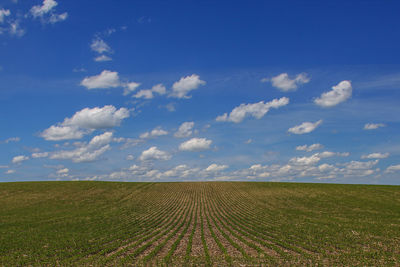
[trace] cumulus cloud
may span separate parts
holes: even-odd
[[[125,108],[116,109],[113,105],[108,105],[101,108],[97,107],[93,108],[86,108],[75,113],[71,118],[67,118],[61,123],[52,126],[41,133],[41,135],[44,139],[53,141],[73,139],[79,139],[94,130],[103,129],[119,126],[123,119],[128,118],[130,115],[129,111]]]
[[[209,149],[212,142],[212,141],[205,138],[193,138],[189,140],[180,144],[179,149],[179,150],[184,151],[198,151],[207,150]]]
[[[97,75],[86,77],[81,81],[81,85],[85,87],[90,90],[93,89],[105,89],[118,87],[122,86],[119,77],[118,72],[115,72],[107,70],[103,70],[99,75]]]
[[[173,112],[176,111],[175,103],[167,103],[169,104],[159,106],[160,108],[164,108],[168,110],[169,112]]]
[[[11,22],[10,21],[9,28],[9,33],[14,36],[20,37],[24,35],[25,34],[25,30],[20,26],[20,21],[18,19]]]
[[[151,89],[152,91],[161,95],[167,94],[166,93],[166,87],[162,84],[156,84],[158,85],[154,85]]]
[[[10,169],[6,171],[5,174],[11,174],[15,173],[15,170]]]
[[[114,127],[119,126],[122,120],[130,116],[129,110],[125,108],[116,109],[113,105],[107,105],[103,107],[85,108],[80,111],[76,112],[71,118],[66,118],[62,124],[64,126],[76,126],[89,129],[102,129]]]
[[[319,165],[318,167],[319,171],[324,172],[335,169],[336,168],[332,165],[324,163],[324,164]]]
[[[139,158],[139,160],[143,161],[152,160],[169,160],[171,157],[171,155],[167,152],[160,150],[155,146],[153,146],[146,150],[144,150]]]
[[[382,123],[369,123],[365,124],[363,129],[366,130],[373,130],[377,129],[381,127],[385,127],[386,125]]]
[[[310,122],[304,122],[301,124],[288,129],[288,132],[295,134],[304,134],[309,133],[315,130],[323,121],[321,120],[318,121],[314,123]]]
[[[222,171],[228,168],[230,166],[226,165],[218,165],[214,163],[210,165],[205,169],[205,171],[210,172],[217,172]]]
[[[4,8],[0,9],[0,23],[3,23],[5,18],[6,17],[10,15],[11,14],[10,10],[6,9],[2,9]]]
[[[391,173],[395,172],[400,171],[400,164],[398,165],[392,165],[388,167],[387,168],[385,172],[387,173]]]
[[[68,168],[64,168],[59,170],[58,169],[57,174],[66,174],[70,171],[69,170]]]
[[[146,132],[140,135],[140,138],[144,139],[156,137],[166,135],[168,134],[168,132],[159,127],[156,128],[149,132]]]
[[[32,153],[31,157],[34,158],[43,158],[48,157],[49,153],[47,152],[35,152],[37,153]]]
[[[100,54],[106,53],[106,52],[108,53],[112,52],[112,51],[110,47],[103,39],[99,38],[94,38],[96,39],[93,39],[91,44],[90,46],[91,50]]]
[[[364,159],[383,159],[388,157],[389,155],[389,153],[373,153],[366,155],[362,155],[361,158]]]
[[[310,145],[306,145],[298,146],[297,145],[296,150],[301,151],[305,151],[310,152],[316,150],[322,149],[323,147],[324,146],[318,143],[315,144]]]
[[[105,53],[113,53],[113,52],[109,45],[102,39],[98,36],[96,36],[92,41],[92,42],[90,45],[91,50],[99,54],[98,55],[98,56],[94,58],[94,61],[99,62],[103,62],[110,61],[113,59],[109,56],[104,54]]]
[[[254,141],[251,139],[246,140],[244,143],[246,144],[250,144]]]
[[[103,62],[110,61],[113,59],[110,57],[105,55],[101,55],[96,57],[95,56],[94,61],[99,62]]]
[[[343,164],[347,169],[356,170],[364,170],[369,169],[374,166],[379,162],[378,158],[377,160],[364,162],[358,161],[353,161]]]
[[[3,142],[7,144],[7,143],[14,142],[19,142],[21,140],[20,137],[11,137],[7,139],[3,141]]]
[[[137,98],[152,99],[154,97],[153,92],[149,89],[143,89],[136,93],[133,97]]]
[[[55,125],[51,126],[47,129],[43,131],[40,135],[42,137],[46,140],[51,141],[67,140],[74,139],[80,139],[85,135],[89,133],[91,131],[84,130],[77,127],[64,126],[60,125]]]
[[[300,165],[313,165],[319,162],[321,159],[330,157],[337,156],[345,157],[349,156],[349,153],[348,152],[344,152],[342,153],[338,152],[324,151],[325,152],[317,153],[316,153],[310,156],[299,157],[295,157],[289,160],[289,164]]]
[[[319,162],[321,158],[316,155],[311,155],[313,156],[305,157],[297,157],[290,159],[289,163],[297,165],[311,165],[315,164]]]
[[[200,76],[196,74],[192,74],[191,76],[182,77],[179,81],[175,82],[172,87],[171,97],[182,98],[188,98],[192,97],[187,95],[191,92],[190,91],[197,89],[200,85],[205,85],[206,83],[205,81],[201,80],[200,81]]]
[[[86,77],[81,81],[80,85],[85,87],[89,90],[96,89],[107,89],[121,87],[124,89],[123,95],[127,95],[136,90],[141,84],[134,82],[121,82],[118,72],[106,70],[103,70],[100,74]],[[163,94],[162,89],[159,88],[159,85],[156,85],[154,91],[160,94]],[[105,55],[99,56],[105,59]]]
[[[33,16],[36,17],[40,17],[50,12],[52,12],[50,11],[58,5],[58,4],[56,1],[52,0],[44,0],[42,4],[43,5],[37,5],[32,7],[30,11]]]
[[[322,107],[332,107],[337,105],[340,103],[345,101],[351,97],[352,93],[352,86],[350,81],[346,80],[343,81],[342,81],[337,85],[332,87],[332,90],[327,92],[323,93],[320,98],[315,98],[314,103]]]
[[[283,97],[279,99],[273,99],[272,101],[264,103],[264,100],[257,103],[249,104],[241,104],[240,106],[236,107],[231,111],[229,115],[226,113],[222,115],[217,117],[216,120],[221,122],[226,121],[237,123],[242,122],[246,117],[251,116],[257,119],[261,119],[271,108],[278,108],[287,105],[289,102],[289,98]]]
[[[308,74],[302,73],[298,74],[294,79],[290,79],[288,74],[286,73],[282,73],[270,79],[271,82],[273,87],[277,88],[282,91],[286,92],[291,91],[295,91],[300,85],[308,83],[311,79],[306,75]],[[269,81],[269,79],[268,79],[265,78],[260,81],[265,82]]]
[[[100,155],[101,155],[111,148],[109,144],[112,140],[113,132],[105,132],[105,133],[93,137],[89,143],[84,143],[79,147],[73,150],[64,150],[58,151],[51,153],[50,158],[51,159],[67,160],[67,159],[77,163],[82,162],[89,162],[97,160]]]
[[[194,122],[185,122],[181,124],[178,130],[174,135],[175,137],[179,138],[183,138],[191,136],[193,132]]]
[[[16,164],[20,163],[29,159],[29,157],[22,155],[17,156],[13,157],[12,162],[12,163]]]
[[[37,5],[33,6],[30,10],[31,15],[35,18],[40,18],[43,24],[44,23],[51,23],[53,24],[60,21],[64,21],[68,17],[68,13],[66,12],[59,14],[54,13],[54,9],[59,4],[54,0],[44,0],[42,4],[43,5]]]
[[[49,19],[49,23],[54,24],[58,22],[60,22],[66,20],[68,18],[68,14],[69,13],[65,12],[61,14],[52,14]]]
[[[124,91],[123,95],[127,95],[131,93],[137,89],[141,84],[140,83],[132,82],[128,82],[130,83],[126,83],[124,87]]]
[[[135,157],[132,155],[127,155],[125,159],[130,161],[134,160]]]
[[[317,156],[321,158],[326,158],[335,156],[346,157],[347,157],[351,154],[348,152],[341,152],[343,153],[337,152],[325,151],[323,152],[314,154]]]
[[[167,94],[166,93],[166,89],[164,85],[162,84],[156,84],[158,85],[154,85],[151,89],[145,89],[141,90],[136,94],[132,97],[139,98],[150,99],[154,98],[154,93],[161,95]]]

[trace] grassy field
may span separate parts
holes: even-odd
[[[111,265],[231,265],[235,266],[252,265],[376,265],[400,265],[400,186],[342,185],[279,183],[210,182],[188,183],[122,183],[100,182],[34,182],[30,183],[0,183],[0,266],[23,265]]]

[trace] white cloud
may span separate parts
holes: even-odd
[[[192,96],[188,96],[189,92],[196,89],[201,85],[205,85],[206,83],[205,81],[201,80],[200,79],[199,75],[195,74],[193,74],[190,76],[182,77],[179,81],[175,82],[172,87],[172,91],[171,95],[172,97],[181,98],[189,98]]]
[[[70,118],[64,119],[63,123],[52,126],[41,133],[41,137],[47,140],[55,141],[73,139],[79,139],[96,129],[104,129],[119,126],[123,119],[130,117],[129,111],[125,108],[116,109],[113,105],[108,105],[101,108],[97,107],[93,108],[86,108],[77,112]]]
[[[205,171],[210,172],[217,172],[222,171],[228,168],[230,166],[226,165],[218,165],[214,163],[214,164],[209,165],[205,170]]]
[[[359,162],[361,161],[352,161],[344,164],[344,165],[347,169],[356,170],[362,170],[369,169],[374,166],[380,161],[378,160],[374,160],[376,161]]]
[[[67,140],[72,139],[80,139],[85,135],[89,133],[89,131],[80,129],[77,127],[66,126],[58,125],[60,126],[54,125],[43,131],[40,135],[42,137],[46,140],[51,141]]]
[[[20,140],[20,138],[18,137],[11,137],[7,139],[3,142],[6,143],[15,142],[19,142]]]
[[[25,30],[20,27],[20,21],[18,20],[14,20],[16,21],[10,22],[9,33],[12,35],[19,37],[23,36],[25,34]]]
[[[41,158],[48,157],[49,153],[47,152],[39,152],[35,153],[32,153],[31,157],[34,158]]]
[[[154,85],[151,89],[147,89],[141,90],[136,94],[132,97],[139,98],[151,99],[154,97],[154,93],[161,94],[159,95],[163,95],[166,93],[166,89],[164,85],[162,84],[156,84],[158,85]]]
[[[216,121],[228,121],[238,123],[244,120],[247,116],[251,116],[257,119],[261,119],[265,114],[267,114],[270,108],[278,108],[287,105],[289,102],[289,98],[283,97],[279,99],[273,99],[272,101],[264,103],[264,100],[257,103],[249,104],[241,104],[240,106],[236,107],[231,111],[229,115],[226,113],[216,118]]]
[[[323,147],[324,146],[318,143],[314,144],[307,146],[309,145],[298,146],[297,145],[296,150],[301,151],[305,151],[310,152],[316,150],[322,149]]]
[[[106,132],[100,135],[94,136],[91,140],[88,145],[88,147],[93,147],[95,148],[103,146],[109,144],[113,139],[113,133],[111,132]]]
[[[80,111],[76,112],[71,118],[66,118],[62,124],[64,126],[77,126],[82,128],[91,129],[102,129],[114,127],[119,126],[123,119],[128,118],[130,114],[129,110],[125,108],[116,109],[113,105],[107,105],[103,107],[85,108]]]
[[[76,72],[86,72],[88,71],[84,68],[82,67],[80,68],[75,68],[71,71]]]
[[[91,89],[105,89],[119,87],[121,86],[120,80],[118,74],[118,72],[115,72],[107,70],[103,70],[99,75],[89,76],[91,77],[85,77],[80,84],[90,90]]]
[[[113,132],[105,132],[105,133],[93,137],[89,143],[84,143],[79,147],[73,150],[64,150],[53,152],[50,156],[51,159],[60,159],[64,160],[67,159],[71,160],[76,163],[83,162],[89,162],[94,161],[101,155],[111,148],[109,144],[112,140]]]
[[[316,155],[313,155],[309,157],[297,157],[290,159],[289,163],[297,165],[311,165],[315,164],[319,162],[321,158]]]
[[[132,155],[127,155],[126,158],[126,160],[132,161],[132,159],[133,161],[135,157]]]
[[[282,73],[270,79],[271,82],[273,87],[277,88],[282,91],[286,92],[291,91],[295,91],[298,87],[300,85],[308,83],[311,79],[306,75],[308,74],[302,73],[298,74],[294,79],[290,79],[287,73]],[[269,80],[264,78],[260,81],[265,82]]]
[[[175,137],[179,138],[183,138],[191,136],[193,132],[194,122],[185,122],[181,124],[178,130],[174,135]]]
[[[156,128],[149,132],[146,132],[140,135],[140,138],[145,139],[155,137],[166,135],[168,134],[168,132],[164,130],[159,127]]]
[[[134,95],[132,96],[136,98],[152,99],[154,97],[153,93],[151,89],[145,89],[141,90]]]
[[[112,51],[110,47],[105,41],[100,38],[95,38],[97,39],[93,39],[91,44],[90,46],[92,51],[96,52],[100,54],[106,53],[111,53]]]
[[[37,5],[32,7],[30,10],[31,15],[35,18],[40,18],[42,23],[49,23],[53,24],[62,21],[66,20],[68,16],[68,13],[66,12],[59,14],[54,13],[54,9],[59,4],[54,0],[44,0],[42,4],[43,5]]]
[[[324,152],[313,154],[321,158],[324,158],[336,156],[346,157],[350,155],[350,153],[346,152],[341,152],[343,153],[338,152],[324,151]]]
[[[10,15],[11,14],[10,10],[6,9],[0,9],[0,23],[3,23],[5,18],[6,17]]]
[[[382,123],[369,123],[365,124],[363,129],[366,130],[372,130],[377,129],[381,127],[385,127],[386,125]]]
[[[10,169],[6,171],[5,174],[11,174],[15,173],[15,170]]]
[[[320,98],[315,98],[314,103],[320,106],[325,107],[332,107],[337,105],[340,103],[345,101],[351,97],[352,93],[352,86],[350,81],[346,80],[343,81],[342,81],[337,85],[332,87],[332,90],[327,92],[323,93]]]
[[[295,157],[289,160],[289,164],[298,165],[313,165],[319,162],[321,159],[336,156],[340,156],[345,157],[349,156],[349,153],[346,152],[342,153],[337,152],[323,151],[325,152],[317,153],[307,157]]]
[[[68,18],[68,14],[69,13],[65,12],[61,14],[52,14],[49,19],[49,22],[52,24],[66,20]]]
[[[154,92],[159,94],[162,95],[166,94],[166,87],[162,84],[156,84],[158,85],[154,85],[151,90]]]
[[[124,85],[124,91],[123,95],[127,95],[136,90],[141,84],[139,83],[133,82],[129,82]]]
[[[101,55],[96,57],[95,56],[94,61],[99,62],[103,62],[110,61],[113,59],[110,57],[105,55]]]
[[[142,161],[153,160],[169,160],[171,157],[171,155],[167,152],[159,150],[156,146],[154,146],[142,152],[141,156],[138,158]]]
[[[22,155],[17,156],[13,157],[12,162],[13,163],[15,164],[20,163],[29,159],[29,157]]]
[[[389,153],[373,153],[366,155],[362,155],[361,158],[364,159],[383,159],[388,157],[389,155]]]
[[[184,151],[200,151],[209,149],[212,142],[212,141],[205,138],[193,138],[189,140],[180,144],[179,149],[179,150]]]
[[[318,168],[321,172],[330,171],[328,170],[333,170],[335,167],[332,165],[324,163],[324,164],[319,165]]]
[[[385,172],[387,173],[391,173],[395,172],[400,171],[400,164],[398,165],[392,165],[388,167],[387,168]]]
[[[323,121],[321,120],[318,121],[314,123],[310,122],[304,122],[301,124],[293,127],[288,130],[288,132],[290,132],[294,134],[302,134],[309,133],[315,130]]]
[[[50,11],[58,5],[58,4],[56,1],[52,0],[44,0],[42,5],[37,5],[32,7],[30,11],[34,18],[35,17],[41,17],[46,14],[50,12],[52,12]]]
[[[166,108],[169,112],[173,112],[176,111],[175,104],[173,103],[168,103],[168,104],[164,106],[159,106],[162,108]]]
[[[59,170],[58,169],[57,174],[66,174],[70,171],[69,170],[68,168],[64,168]]]

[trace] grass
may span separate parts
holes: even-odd
[[[165,265],[234,265],[369,265],[400,265],[400,186],[392,186],[236,182],[160,183],[69,182],[0,183],[0,266],[31,265],[37,266],[50,265]]]

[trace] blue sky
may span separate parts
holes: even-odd
[[[1,0],[0,8],[0,181],[67,180],[158,181],[221,180],[400,184],[400,53],[399,46],[400,36],[399,3],[395,1],[235,1],[98,1],[43,1]]]

